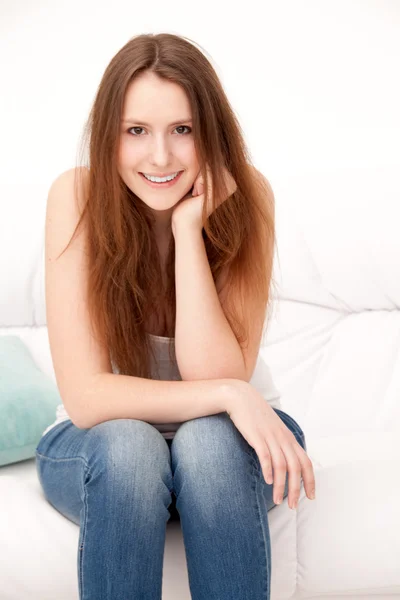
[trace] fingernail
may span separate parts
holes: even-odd
[[[282,497],[277,497],[276,504],[280,504],[282,501]]]
[[[315,492],[316,491],[312,490],[310,495],[310,499],[315,499]]]

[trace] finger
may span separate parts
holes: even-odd
[[[271,484],[273,483],[272,468],[272,462],[270,453],[267,445],[263,437],[260,437],[257,445],[254,445],[254,449],[258,458],[264,479],[266,483]]]
[[[199,190],[198,188],[199,184],[201,181],[201,173],[199,173],[197,177],[195,179],[193,186],[193,195],[197,195],[199,194]]]
[[[279,443],[273,435],[269,435],[265,441],[268,446],[272,461],[273,475],[273,500],[275,504],[279,504],[282,502],[283,498],[286,481],[287,471],[287,465],[284,453],[283,453]]]
[[[287,441],[282,444],[282,450],[284,454],[288,469],[288,504],[291,509],[296,509],[299,497],[300,497],[301,481],[302,466],[293,444]]]
[[[312,461],[311,460],[301,445],[295,440],[293,446],[294,450],[296,453],[301,466],[301,473],[304,484],[305,491],[309,499],[315,499],[315,478]]]

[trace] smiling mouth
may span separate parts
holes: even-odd
[[[142,172],[139,172],[139,173],[145,183],[146,182],[150,187],[157,188],[165,188],[172,187],[180,178],[183,172],[184,171],[179,171],[177,175],[172,179],[164,182],[154,182],[146,178]]]
[[[180,173],[184,171],[182,170],[177,170],[179,171],[170,172],[169,174],[163,175],[154,175],[143,172],[138,172],[143,175],[147,175],[150,177],[156,177],[161,178],[170,177],[173,175],[179,174]]]

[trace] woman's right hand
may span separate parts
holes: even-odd
[[[232,392],[229,396],[228,404],[226,410],[234,424],[248,443],[257,453],[265,481],[269,484],[274,484],[274,504],[279,504],[278,500],[283,498],[287,470],[289,475],[289,485],[288,500],[290,508],[295,508],[300,494],[301,476],[303,479],[306,493],[309,499],[315,498],[315,480],[312,462],[303,448],[297,441],[295,436],[285,424],[271,406],[254,387],[247,382],[240,380],[234,380]]]

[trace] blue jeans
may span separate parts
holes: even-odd
[[[247,442],[226,412],[182,422],[173,440],[166,440],[154,426],[144,421],[133,419],[116,419],[100,423],[88,429],[80,429],[69,420],[58,424],[42,437],[36,449],[36,469],[46,500],[65,517],[80,526],[79,544],[77,555],[79,598],[83,600],[128,599],[161,600],[163,563],[167,521],[171,518],[180,520],[185,547],[191,596],[195,600],[263,600],[270,599],[271,559],[270,537],[267,512],[273,507],[273,485],[265,482],[256,452]],[[294,419],[279,409],[274,409],[302,447],[306,450],[304,433]],[[284,496],[288,496],[288,479],[287,475]]]

